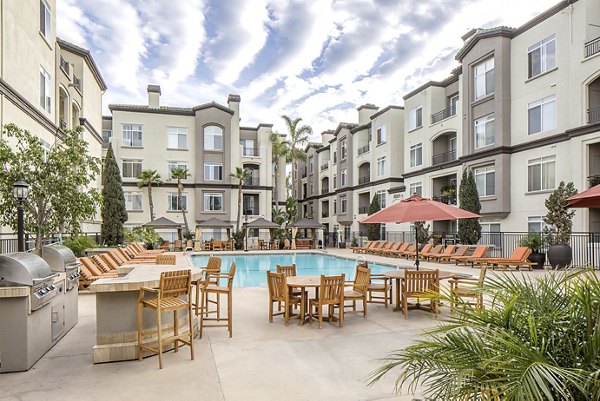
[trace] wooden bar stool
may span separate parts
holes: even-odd
[[[160,278],[159,289],[141,287],[138,302],[137,320],[138,326],[138,352],[139,360],[142,361],[143,357],[143,350],[159,353],[159,368],[162,369],[162,350],[164,345],[174,343],[174,352],[178,352],[179,342],[190,346],[191,359],[194,360],[193,345],[193,328],[191,304],[191,270],[182,270],[162,272]],[[157,331],[157,349],[143,344],[143,308],[149,308],[156,311]],[[163,337],[162,331],[161,314],[165,312],[173,311],[173,335],[168,337]],[[179,334],[178,310],[187,310],[188,316],[189,332],[186,334]],[[154,297],[146,298],[146,293],[154,294]],[[181,299],[180,296],[185,296],[187,299]]]
[[[232,286],[236,268],[235,262],[232,263],[228,274],[216,274],[207,272],[206,280],[201,284],[200,288],[202,293],[200,300],[200,337],[202,339],[203,327],[227,327],[230,339],[232,336]],[[207,315],[212,312],[208,310],[208,306],[205,302],[210,294],[216,294],[216,317],[210,319]],[[226,317],[221,317],[220,310],[220,296],[224,294],[227,295],[227,308],[228,312]],[[220,279],[227,279],[227,286],[220,286]],[[211,321],[218,322],[213,324],[206,324]],[[216,278],[217,284],[212,283]],[[222,321],[227,321],[227,323],[218,323]]]

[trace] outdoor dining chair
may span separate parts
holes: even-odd
[[[367,266],[361,265],[357,265],[356,268],[354,281],[352,283],[348,283],[352,288],[344,291],[344,302],[348,301],[352,301],[352,305],[344,305],[344,307],[348,306],[352,306],[352,310],[356,311],[356,301],[362,301],[363,307],[363,317],[367,317],[367,294],[370,281],[370,276],[371,270]]]
[[[334,318],[333,314],[334,310],[334,306],[338,305],[339,313],[339,317],[337,318],[339,327],[343,327],[344,319],[344,291],[345,275],[343,274],[337,276],[329,276],[321,275],[318,298],[310,300],[309,309],[309,322],[311,322],[314,316],[319,321],[319,329],[322,329],[323,316],[323,307],[328,307],[328,316],[330,323]]]
[[[300,305],[301,297],[290,294],[287,284],[287,276],[283,273],[267,271],[267,280],[269,296],[269,322],[273,322],[273,316],[284,315],[284,321],[286,326],[289,324],[289,320],[293,315],[291,311],[292,306],[296,306]],[[284,312],[273,313],[273,303],[276,302],[280,305],[284,304]]]
[[[454,310],[458,300],[466,298],[468,301],[461,301],[461,303],[473,305],[477,308],[482,309],[483,307],[483,294],[481,290],[483,286],[487,269],[488,266],[482,265],[480,269],[479,278],[456,277],[448,280],[450,284],[451,305],[451,309]]]
[[[210,256],[204,271],[200,279],[199,279],[192,283],[195,288],[195,302],[193,305],[195,309],[195,315],[198,316],[200,308],[200,302],[201,288],[205,283],[208,279],[209,274],[212,275],[216,275],[220,274],[221,268],[221,257]],[[204,303],[206,304],[210,303],[214,303],[215,301],[207,299]],[[212,284],[216,285],[217,281],[214,277],[212,280]]]
[[[424,308],[436,314],[438,313],[438,302],[435,298],[435,294],[439,292],[439,269],[434,270],[405,270],[405,277],[402,281],[401,300],[401,308],[406,320],[407,318],[409,309],[419,308],[422,309]],[[409,305],[408,300],[416,297],[416,302]],[[422,305],[421,301],[429,301],[429,306]]]

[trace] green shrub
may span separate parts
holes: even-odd
[[[63,245],[71,249],[76,256],[82,256],[85,254],[85,250],[89,248],[93,248],[98,246],[97,243],[92,240],[86,236],[77,236],[69,238],[63,241]]]
[[[156,232],[153,228],[147,227],[137,226],[130,230],[126,229],[124,234],[126,242],[143,242],[148,249],[153,249],[158,247],[162,241],[161,237]]]

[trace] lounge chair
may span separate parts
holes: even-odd
[[[428,256],[428,259],[433,259],[437,261],[441,261],[441,258],[450,256],[454,253],[456,249],[456,245],[448,245],[444,250],[442,253],[435,255],[433,254]]]
[[[429,252],[433,246],[431,243],[426,243],[423,248],[419,253],[420,257],[423,253]],[[402,255],[404,256],[408,259],[409,258],[416,258],[416,250],[414,251],[407,251]]]
[[[408,249],[411,244],[407,242],[405,242],[400,245],[397,250],[391,250],[387,252],[386,251],[386,256],[390,256],[395,257],[402,256],[403,253]]]
[[[394,243],[393,241],[387,241],[383,246],[383,247],[377,249],[371,250],[368,252],[377,255],[383,255],[386,251],[390,250]]]
[[[375,244],[371,245],[368,249],[364,249],[363,253],[372,253],[382,249],[383,247],[386,243],[386,241],[376,241]]]
[[[477,263],[481,264],[483,263],[488,266],[492,266],[492,270],[497,267],[505,270],[510,270],[511,267],[515,267],[518,271],[521,268],[526,268],[530,271],[535,263],[529,262],[527,259],[531,253],[531,249],[527,247],[516,247],[509,258],[483,258],[478,260]]]
[[[399,255],[405,257],[408,259],[408,255],[415,253],[416,247],[417,246],[416,243],[409,243],[409,244],[405,251],[404,251]]]
[[[443,252],[444,248],[444,246],[440,244],[435,246],[428,252],[421,252],[419,256],[425,260],[427,260],[431,257],[439,255]]]
[[[465,256],[468,251],[470,247],[469,245],[461,245],[456,248],[455,252],[449,255],[444,255],[439,258],[438,257],[438,262],[441,263],[449,262],[452,258],[459,256]]]
[[[378,252],[376,253],[379,255],[385,256],[389,253],[387,252],[398,250],[402,244],[402,242],[396,242],[392,244],[392,245],[389,249],[385,249]]]
[[[485,257],[489,249],[489,245],[478,245],[475,249],[471,255],[457,256],[453,256],[449,258],[450,261],[454,261],[457,265],[460,263],[471,264],[472,267],[476,261]]]
[[[363,246],[357,246],[351,247],[352,252],[355,253],[360,253],[364,250],[362,249],[367,249],[375,243],[375,241],[369,241]]]

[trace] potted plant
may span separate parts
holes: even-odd
[[[548,211],[544,219],[547,226],[544,229],[545,237],[549,245],[547,253],[549,262],[553,269],[566,267],[570,265],[572,260],[572,250],[569,244],[572,231],[572,221],[575,211],[566,208],[566,199],[578,193],[571,181],[567,184],[561,181],[558,187],[549,196],[545,201],[545,205]]]
[[[241,250],[243,247],[244,236],[244,232],[245,231],[241,230],[233,233],[233,238],[235,243],[234,245],[236,250]]]
[[[356,235],[353,235],[351,242],[351,247],[357,247],[358,245],[358,239]]]
[[[534,268],[538,269],[542,269],[544,266],[546,258],[546,254],[544,252],[540,252],[544,242],[541,233],[532,233],[523,238],[519,241],[519,245],[527,247],[532,251],[528,258],[529,262],[535,263]]]

